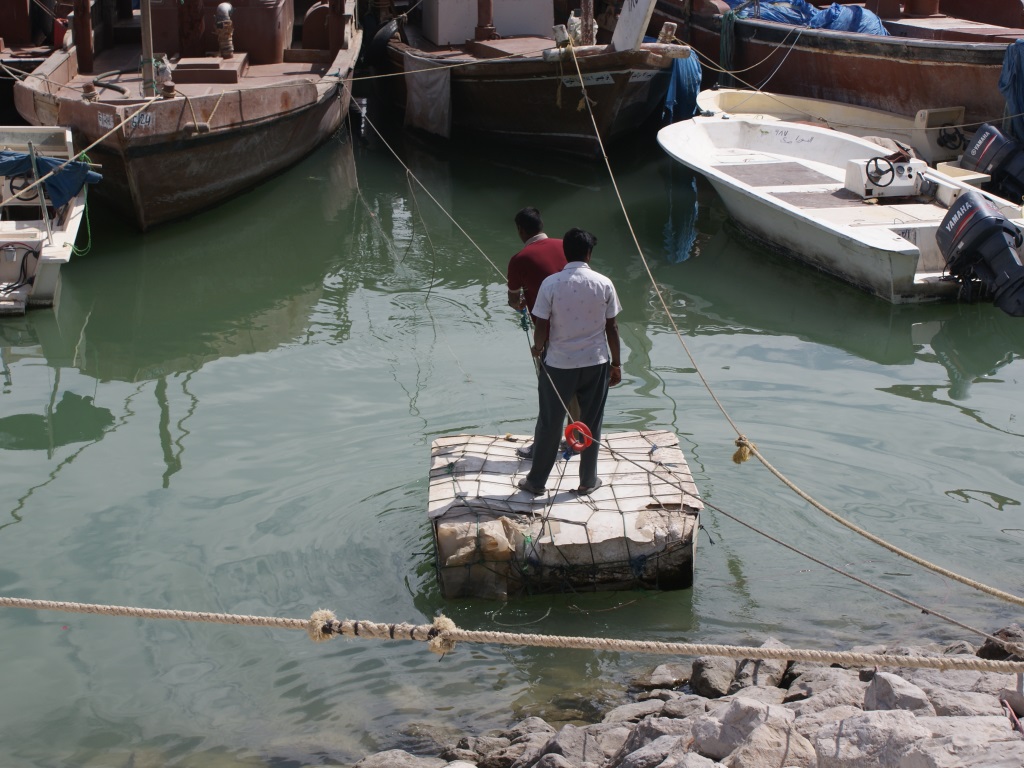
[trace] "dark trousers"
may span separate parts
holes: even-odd
[[[573,369],[561,369],[543,365],[538,380],[539,413],[536,428],[532,466],[527,478],[528,482],[538,488],[544,488],[556,460],[567,406],[573,395],[577,396],[580,409],[580,420],[590,428],[594,442],[580,454],[580,485],[590,487],[596,483],[599,444],[609,381],[609,363]]]

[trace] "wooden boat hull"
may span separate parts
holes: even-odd
[[[960,286],[945,275],[945,262],[934,237],[952,199],[969,186],[950,177],[930,171],[946,202],[911,193],[884,203],[880,199],[868,200],[849,190],[849,163],[886,155],[888,151],[865,140],[826,129],[778,121],[737,118],[696,117],[661,129],[657,138],[665,151],[680,163],[705,176],[736,223],[753,238],[782,253],[895,304],[928,301],[955,296]],[[1004,216],[1019,220],[1020,209],[1007,201],[994,199]]]
[[[132,216],[142,230],[209,208],[289,167],[323,143],[340,125],[350,105],[351,89],[338,78],[213,93],[205,96],[157,100],[141,111],[144,101],[87,102],[65,88],[47,92],[46,82],[34,78],[14,90],[17,108],[25,119],[35,125],[66,125],[72,128],[79,151],[99,141],[89,152],[90,158],[103,166],[104,180],[98,196]],[[49,74],[58,82],[67,82],[76,70],[75,49],[54,54],[36,74]],[[340,52],[328,72],[349,73],[359,49],[359,35],[349,48]]]
[[[997,87],[1006,49],[1006,42],[962,42],[891,36],[886,37],[818,29],[798,28],[764,20],[738,19],[735,25],[733,70],[747,83],[767,88],[775,92],[853,104],[905,115],[914,115],[918,110],[947,105],[963,105],[967,122],[976,124],[1001,120],[1006,102]],[[713,62],[720,62],[722,16],[690,16],[687,43]],[[707,88],[718,75],[705,68]]]
[[[448,56],[436,59],[394,40],[388,50],[392,71],[405,72],[404,58],[407,54],[429,65],[431,61],[450,68],[451,133],[464,133],[493,138],[505,143],[539,146],[579,156],[600,157],[602,142],[612,144],[649,119],[663,102],[670,77],[671,58],[644,49],[578,57],[579,69],[593,112],[593,121],[584,101],[574,60],[546,61],[539,55],[526,58],[472,62]],[[407,93],[404,78],[392,78],[398,85],[393,96],[399,107],[405,109]],[[595,122],[601,141],[595,134]]]

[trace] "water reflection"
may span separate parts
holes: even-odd
[[[200,402],[190,388],[191,375],[214,360],[269,351],[285,344],[302,343],[325,284],[351,231],[350,215],[357,196],[357,181],[352,143],[340,134],[296,170],[218,209],[152,233],[140,234],[127,230],[102,209],[93,211],[93,228],[114,233],[106,253],[66,267],[61,298],[55,310],[34,312],[0,326],[0,348],[7,387],[17,386],[11,370],[43,361],[51,370],[52,390],[41,412],[11,414],[0,418],[0,450],[53,450],[60,445],[98,441],[116,420],[110,409],[96,406],[92,397],[60,388],[61,370],[72,369],[99,382],[151,383],[159,414],[156,428],[165,466],[163,486],[181,469],[189,422]],[[281,237],[281,220],[294,231],[292,238]],[[276,215],[253,215],[264,209]]]

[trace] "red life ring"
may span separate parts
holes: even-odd
[[[584,450],[592,445],[593,441],[592,433],[587,425],[580,421],[576,421],[567,426],[564,433],[567,444],[574,451],[579,452]]]

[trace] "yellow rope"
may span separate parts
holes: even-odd
[[[444,654],[453,651],[459,642],[486,644],[628,652],[681,656],[713,656],[741,659],[767,659],[895,668],[915,668],[1024,674],[1024,662],[941,656],[912,656],[798,649],[627,640],[586,637],[462,630],[449,618],[439,615],[432,624],[384,623],[344,619],[339,621],[331,610],[319,609],[307,620],[232,614],[153,609],[0,597],[0,606],[90,614],[192,622],[228,624],[305,631],[313,642],[323,642],[337,636],[425,642],[433,653]]]

